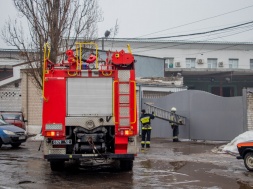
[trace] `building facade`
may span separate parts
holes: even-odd
[[[243,88],[253,87],[253,43],[225,42],[214,42],[178,41],[162,41],[128,40],[111,40],[109,39],[104,41],[105,51],[106,47],[111,48],[113,43],[113,48],[112,50],[121,48],[126,49],[126,44],[130,44],[132,49],[133,54],[163,58],[164,58],[164,77],[172,77],[180,74],[184,79],[184,84],[191,90],[200,90],[212,93],[213,94],[226,97],[237,96],[241,96]]]

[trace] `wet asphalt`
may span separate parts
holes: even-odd
[[[52,172],[49,163],[43,159],[43,146],[39,152],[38,149],[41,142],[28,141],[19,148],[15,149],[8,145],[4,146],[0,149],[0,189],[43,189],[78,188],[101,189],[114,189],[118,188],[133,189],[153,189],[151,188],[160,189],[166,188],[185,189],[248,189],[253,188],[253,173],[246,170],[242,160],[237,160],[234,155],[221,153],[214,153],[215,149],[223,144],[219,143],[213,143],[186,141],[177,143],[173,143],[168,139],[152,139],[151,144],[151,148],[139,152],[134,162],[133,172],[123,172],[111,167],[83,167],[78,169],[73,168],[73,164],[67,163],[65,170],[62,172]]]

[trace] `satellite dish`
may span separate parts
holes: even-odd
[[[104,35],[106,39],[108,36],[109,38],[110,32],[110,31],[106,30]]]

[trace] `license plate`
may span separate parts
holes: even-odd
[[[26,138],[25,136],[19,136],[19,140],[22,140]]]
[[[55,145],[71,145],[72,144],[72,140],[70,139],[66,139],[68,140],[52,140],[52,144]]]

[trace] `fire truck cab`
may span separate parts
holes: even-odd
[[[123,50],[118,52],[108,53],[106,61],[98,61],[98,49],[96,43],[76,43],[76,49],[66,51],[67,60],[60,63],[54,63],[49,60],[50,54],[50,49],[47,43],[44,48],[43,90],[42,134],[44,137],[44,158],[50,162],[51,170],[56,171],[62,170],[66,161],[89,162],[101,162],[106,163],[112,161],[117,161],[120,169],[127,171],[132,170],[133,165],[133,161],[138,151],[137,142],[138,131],[137,126],[137,117],[135,79],[134,58],[131,52],[127,53]],[[82,56],[84,49],[91,45],[96,47],[96,55],[89,59],[89,61],[83,59]]]

